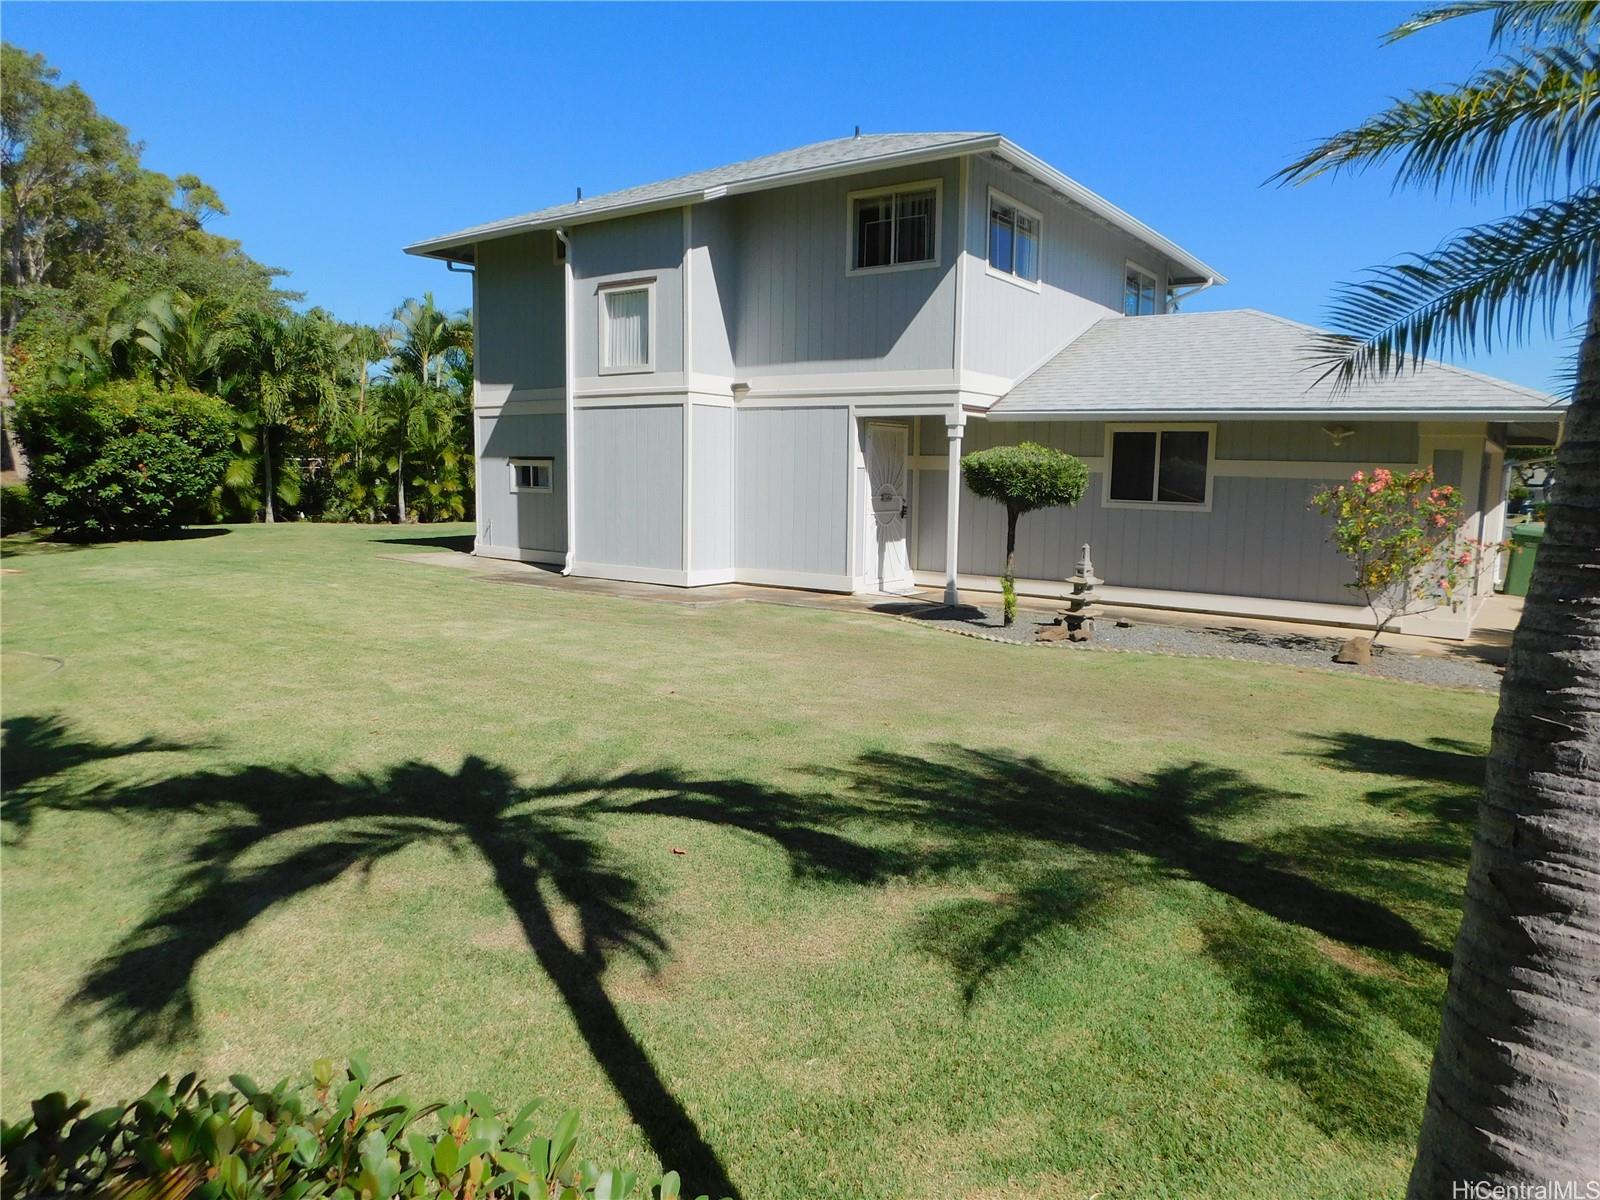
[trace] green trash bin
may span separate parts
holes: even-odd
[[[1511,547],[1510,558],[1505,577],[1504,591],[1508,594],[1523,596],[1527,595],[1537,551],[1544,535],[1545,527],[1543,523],[1531,522],[1514,526],[1510,532]]]

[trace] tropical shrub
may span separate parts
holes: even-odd
[[[1462,500],[1453,486],[1436,482],[1432,469],[1418,469],[1400,476],[1382,467],[1369,473],[1357,470],[1347,482],[1315,494],[1309,506],[1334,519],[1331,541],[1354,565],[1356,577],[1345,585],[1361,595],[1375,615],[1374,641],[1403,616],[1451,603],[1457,592],[1473,578],[1484,545],[1461,532]]]
[[[391,1197],[547,1198],[551,1200],[620,1200],[632,1196],[674,1200],[681,1194],[678,1175],[671,1171],[640,1192],[634,1174],[577,1158],[578,1113],[566,1109],[547,1127],[535,1119],[545,1105],[536,1100],[509,1116],[477,1091],[454,1103],[419,1103],[389,1089],[397,1077],[378,1080],[359,1053],[342,1069],[325,1059],[313,1064],[309,1079],[262,1088],[245,1074],[230,1076],[231,1089],[212,1089],[190,1074],[174,1084],[165,1076],[132,1103],[96,1109],[57,1092],[32,1102],[32,1116],[0,1129],[4,1168],[0,1183],[7,1198],[80,1195],[195,1197],[199,1200],[387,1200]]]
[[[1002,583],[1006,625],[1013,624],[1015,616],[1014,561],[1016,525],[1020,516],[1039,509],[1077,504],[1087,487],[1088,470],[1080,460],[1061,451],[1026,441],[1018,445],[996,447],[967,454],[961,460],[963,478],[968,489],[976,495],[1000,503],[1007,511],[1006,563]]]
[[[166,529],[206,521],[232,455],[234,432],[231,412],[221,399],[183,388],[164,390],[145,378],[106,383],[89,389],[48,389],[18,401],[15,425],[29,460],[31,493],[38,504],[40,523],[53,526],[58,534],[104,536]]]
[[[39,524],[37,506],[27,485],[19,483],[0,487],[0,533],[8,534],[33,529]]]

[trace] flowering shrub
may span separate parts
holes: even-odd
[[[1462,497],[1453,486],[1436,482],[1432,469],[1419,469],[1400,475],[1380,466],[1369,473],[1357,470],[1347,482],[1314,495],[1309,506],[1335,519],[1331,540],[1355,565],[1355,579],[1346,585],[1361,594],[1375,614],[1374,640],[1402,616],[1450,603],[1463,586],[1470,584],[1485,546],[1460,532]]]

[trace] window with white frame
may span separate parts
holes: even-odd
[[[1114,429],[1110,432],[1107,504],[1144,504],[1203,507],[1209,505],[1213,427],[1179,426],[1164,428],[1143,427]]]
[[[653,283],[630,283],[600,289],[600,373],[648,372],[653,370]]]
[[[1000,193],[991,191],[989,195],[988,262],[991,269],[1029,283],[1037,283],[1040,276],[1041,219],[1039,214],[1021,205]]]
[[[857,271],[934,263],[937,258],[938,187],[934,184],[918,183],[885,190],[852,194],[850,198],[851,239],[850,270]]]
[[[519,492],[549,493],[553,491],[553,459],[549,458],[510,459],[511,491]]]
[[[1130,262],[1125,267],[1124,313],[1129,316],[1150,315],[1157,312],[1157,280],[1153,272]]]

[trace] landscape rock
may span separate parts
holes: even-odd
[[[1370,637],[1355,637],[1343,642],[1333,658],[1333,662],[1354,665],[1370,665],[1372,658],[1372,645]]]

